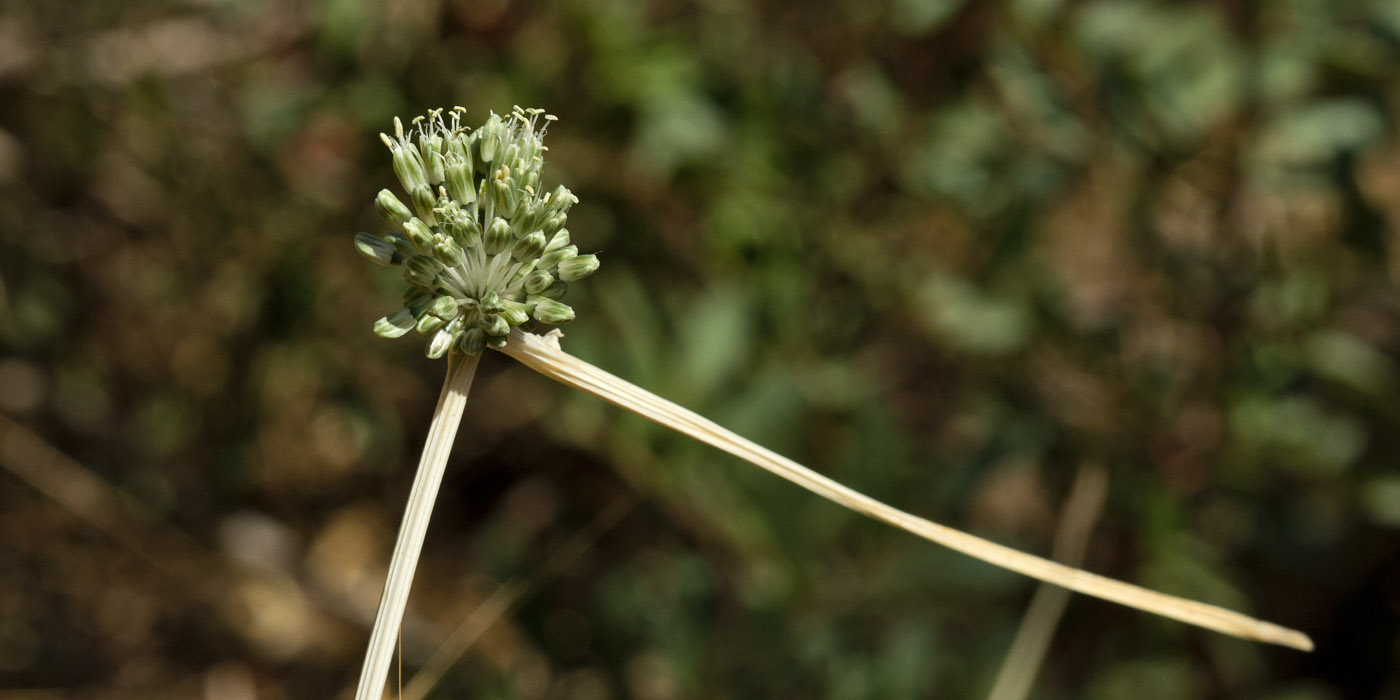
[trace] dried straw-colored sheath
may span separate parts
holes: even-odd
[[[981,560],[1065,588],[1231,635],[1311,651],[1313,643],[1305,634],[1215,606],[1171,596],[1036,557],[909,514],[849,488],[750,441],[702,417],[562,351],[555,338],[526,333],[513,329],[503,352],[549,378],[584,391],[662,425],[730,453],[843,506]]]

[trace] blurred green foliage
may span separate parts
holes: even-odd
[[[1396,359],[1400,354],[1400,9],[1390,0],[1147,1],[630,2],[152,0],[76,5],[0,2],[0,409],[127,499],[110,520],[64,506],[14,476],[37,461],[8,428],[0,434],[0,689],[33,689],[36,697],[348,697],[442,369],[411,343],[376,340],[369,324],[397,304],[398,281],[354,255],[352,233],[379,228],[371,197],[393,177],[377,135],[393,117],[460,103],[476,116],[537,104],[557,114],[546,176],[580,195],[568,225],[581,249],[604,258],[603,272],[570,292],[580,320],[566,329],[566,349],[896,506],[1039,553],[1049,552],[1060,502],[1081,463],[1109,469],[1111,500],[1089,548],[1088,569],[1239,608],[1310,632],[1321,646],[1312,656],[1253,646],[1085,599],[1070,604],[1034,697],[1327,699],[1400,695],[1400,494]],[[1033,584],[866,521],[699,445],[551,384],[494,354],[483,363],[416,583],[404,649],[407,676],[498,586],[530,580],[536,587],[454,665],[432,698],[983,697],[1007,649]],[[619,498],[633,506],[617,525],[595,532],[593,518]],[[589,548],[555,574],[560,546],[582,532]]]

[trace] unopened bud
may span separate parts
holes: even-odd
[[[460,311],[460,307],[456,299],[449,295],[444,295],[435,298],[432,302],[428,309],[431,314],[445,320],[451,320],[458,316]]]
[[[424,313],[418,317],[415,328],[419,334],[428,335],[435,332],[446,325],[447,321],[430,313]]]
[[[555,279],[550,273],[542,270],[535,270],[525,277],[523,287],[527,294],[540,294],[554,283]]]
[[[547,270],[555,268],[561,263],[574,257],[577,255],[577,246],[569,245],[546,253],[540,259],[539,268]]]
[[[400,225],[408,221],[412,216],[411,212],[389,189],[383,189],[378,194],[375,201],[376,210],[382,218],[394,225]]]
[[[462,333],[458,342],[461,351],[469,355],[480,353],[486,347],[486,338],[484,332],[479,328],[474,327],[466,330]]]
[[[532,260],[539,257],[543,251],[545,246],[545,239],[543,233],[537,231],[521,238],[512,248],[512,255],[516,260],[523,261]]]
[[[573,281],[585,278],[595,272],[599,267],[599,261],[595,254],[587,254],[573,257],[560,263],[558,267],[558,277],[564,281]]]
[[[530,296],[526,302],[534,307],[532,314],[538,321],[549,324],[559,324],[574,320],[574,311],[569,305],[541,296]]]
[[[409,309],[405,308],[376,320],[373,330],[377,335],[387,338],[397,338],[403,336],[410,330],[414,328],[415,322],[414,316]]]
[[[503,218],[497,217],[493,221],[485,233],[483,244],[485,252],[492,255],[502,252],[510,244],[511,230],[509,225]]]
[[[433,235],[426,223],[422,220],[416,217],[411,219],[402,226],[408,238],[419,251],[425,253],[431,250],[434,242]]]
[[[355,234],[354,242],[356,250],[363,256],[372,262],[381,265],[388,265],[393,264],[396,253],[394,246],[389,242],[379,237],[365,232]]]
[[[472,181],[470,166],[463,162],[455,162],[445,167],[446,185],[450,196],[460,204],[468,205],[476,201],[476,190]]]

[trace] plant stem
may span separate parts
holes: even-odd
[[[696,414],[568,354],[560,349],[555,335],[539,336],[512,329],[507,346],[502,351],[543,375],[596,396],[629,411],[736,456],[838,504],[988,563],[1075,591],[1234,636],[1277,644],[1307,651],[1314,646],[1305,634],[1214,606],[1153,591],[1037,557],[904,512],[832,480],[744,438]]]
[[[1048,651],[1055,629],[1068,604],[1071,594],[1067,589],[1042,582],[1034,595],[988,696],[988,700],[1023,700],[1029,696],[1031,687]],[[1099,466],[1084,465],[1080,467],[1069,495],[1062,509],[1052,551],[1056,560],[1075,567],[1083,560],[1094,525],[1101,514],[1108,487],[1107,473]]]
[[[453,352],[411,490],[391,560],[389,571],[375,621],[356,693],[356,700],[381,700],[415,571],[441,481],[480,358],[480,353],[464,356]]]

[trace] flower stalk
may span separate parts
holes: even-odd
[[[974,558],[1064,588],[1237,637],[1311,651],[1313,643],[1305,634],[1219,607],[1160,593],[1034,556],[910,514],[854,490],[736,434],[699,415],[617,377],[561,350],[558,333],[542,336],[514,330],[501,351],[543,375],[561,383],[586,392],[661,425],[729,453],[838,504]]]
[[[417,470],[391,559],[389,571],[377,613],[356,693],[356,700],[380,700],[395,651],[395,645],[430,518],[481,354],[464,355],[455,352],[450,359],[448,369]]]

